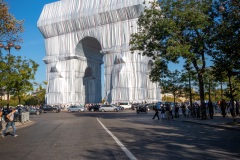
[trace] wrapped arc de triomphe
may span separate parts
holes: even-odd
[[[143,4],[144,0],[61,0],[56,2],[45,5],[38,21],[37,25],[45,40],[46,55],[44,61],[46,65],[47,80],[48,84],[46,90],[46,103],[51,105],[60,104],[64,105],[75,104],[98,103],[102,101],[102,95],[101,86],[102,88],[101,76],[102,72],[101,65],[104,64],[104,93],[103,98],[105,97],[109,103],[124,102],[144,102],[142,101],[152,102],[159,101],[161,97],[160,89],[157,83],[152,83],[149,78],[149,72],[151,68],[152,61],[149,57],[143,56],[137,52],[131,54],[129,43],[131,34],[137,32],[137,22],[138,18],[143,11],[145,6]]]

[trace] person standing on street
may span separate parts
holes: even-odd
[[[16,108],[10,108],[12,109],[10,113],[6,115],[5,120],[7,122],[5,130],[2,132],[2,136],[4,139],[7,130],[8,130],[11,125],[13,129],[13,136],[15,137],[19,136],[16,134],[16,129],[14,119],[14,113],[16,112]]]
[[[157,117],[159,121],[159,112],[157,107],[155,105],[154,107],[155,113],[153,118],[152,118],[154,121],[155,117]]]
[[[223,98],[220,104],[220,106],[223,118],[226,116],[226,112],[227,104]]]
[[[211,100],[209,100],[208,104],[209,114],[211,119],[213,119],[214,109],[213,104]]]

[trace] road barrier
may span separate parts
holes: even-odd
[[[25,112],[21,113],[21,116],[20,121],[21,123],[25,123],[29,122],[29,112]]]

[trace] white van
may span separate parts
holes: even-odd
[[[118,102],[117,104],[120,106],[124,107],[124,109],[130,109],[131,108],[131,104],[128,102]]]

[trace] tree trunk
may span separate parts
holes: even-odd
[[[228,77],[230,92],[230,107],[233,107],[231,108],[230,108],[232,117],[233,119],[234,124],[236,121],[236,115],[234,107],[234,99],[232,85],[231,81],[231,77],[230,76]]]
[[[201,106],[201,116],[202,120],[208,119],[207,118],[206,109],[204,95],[204,86],[203,77],[201,73],[198,73],[199,87],[200,98]]]
[[[18,104],[21,104],[21,98],[22,97],[18,96]]]

